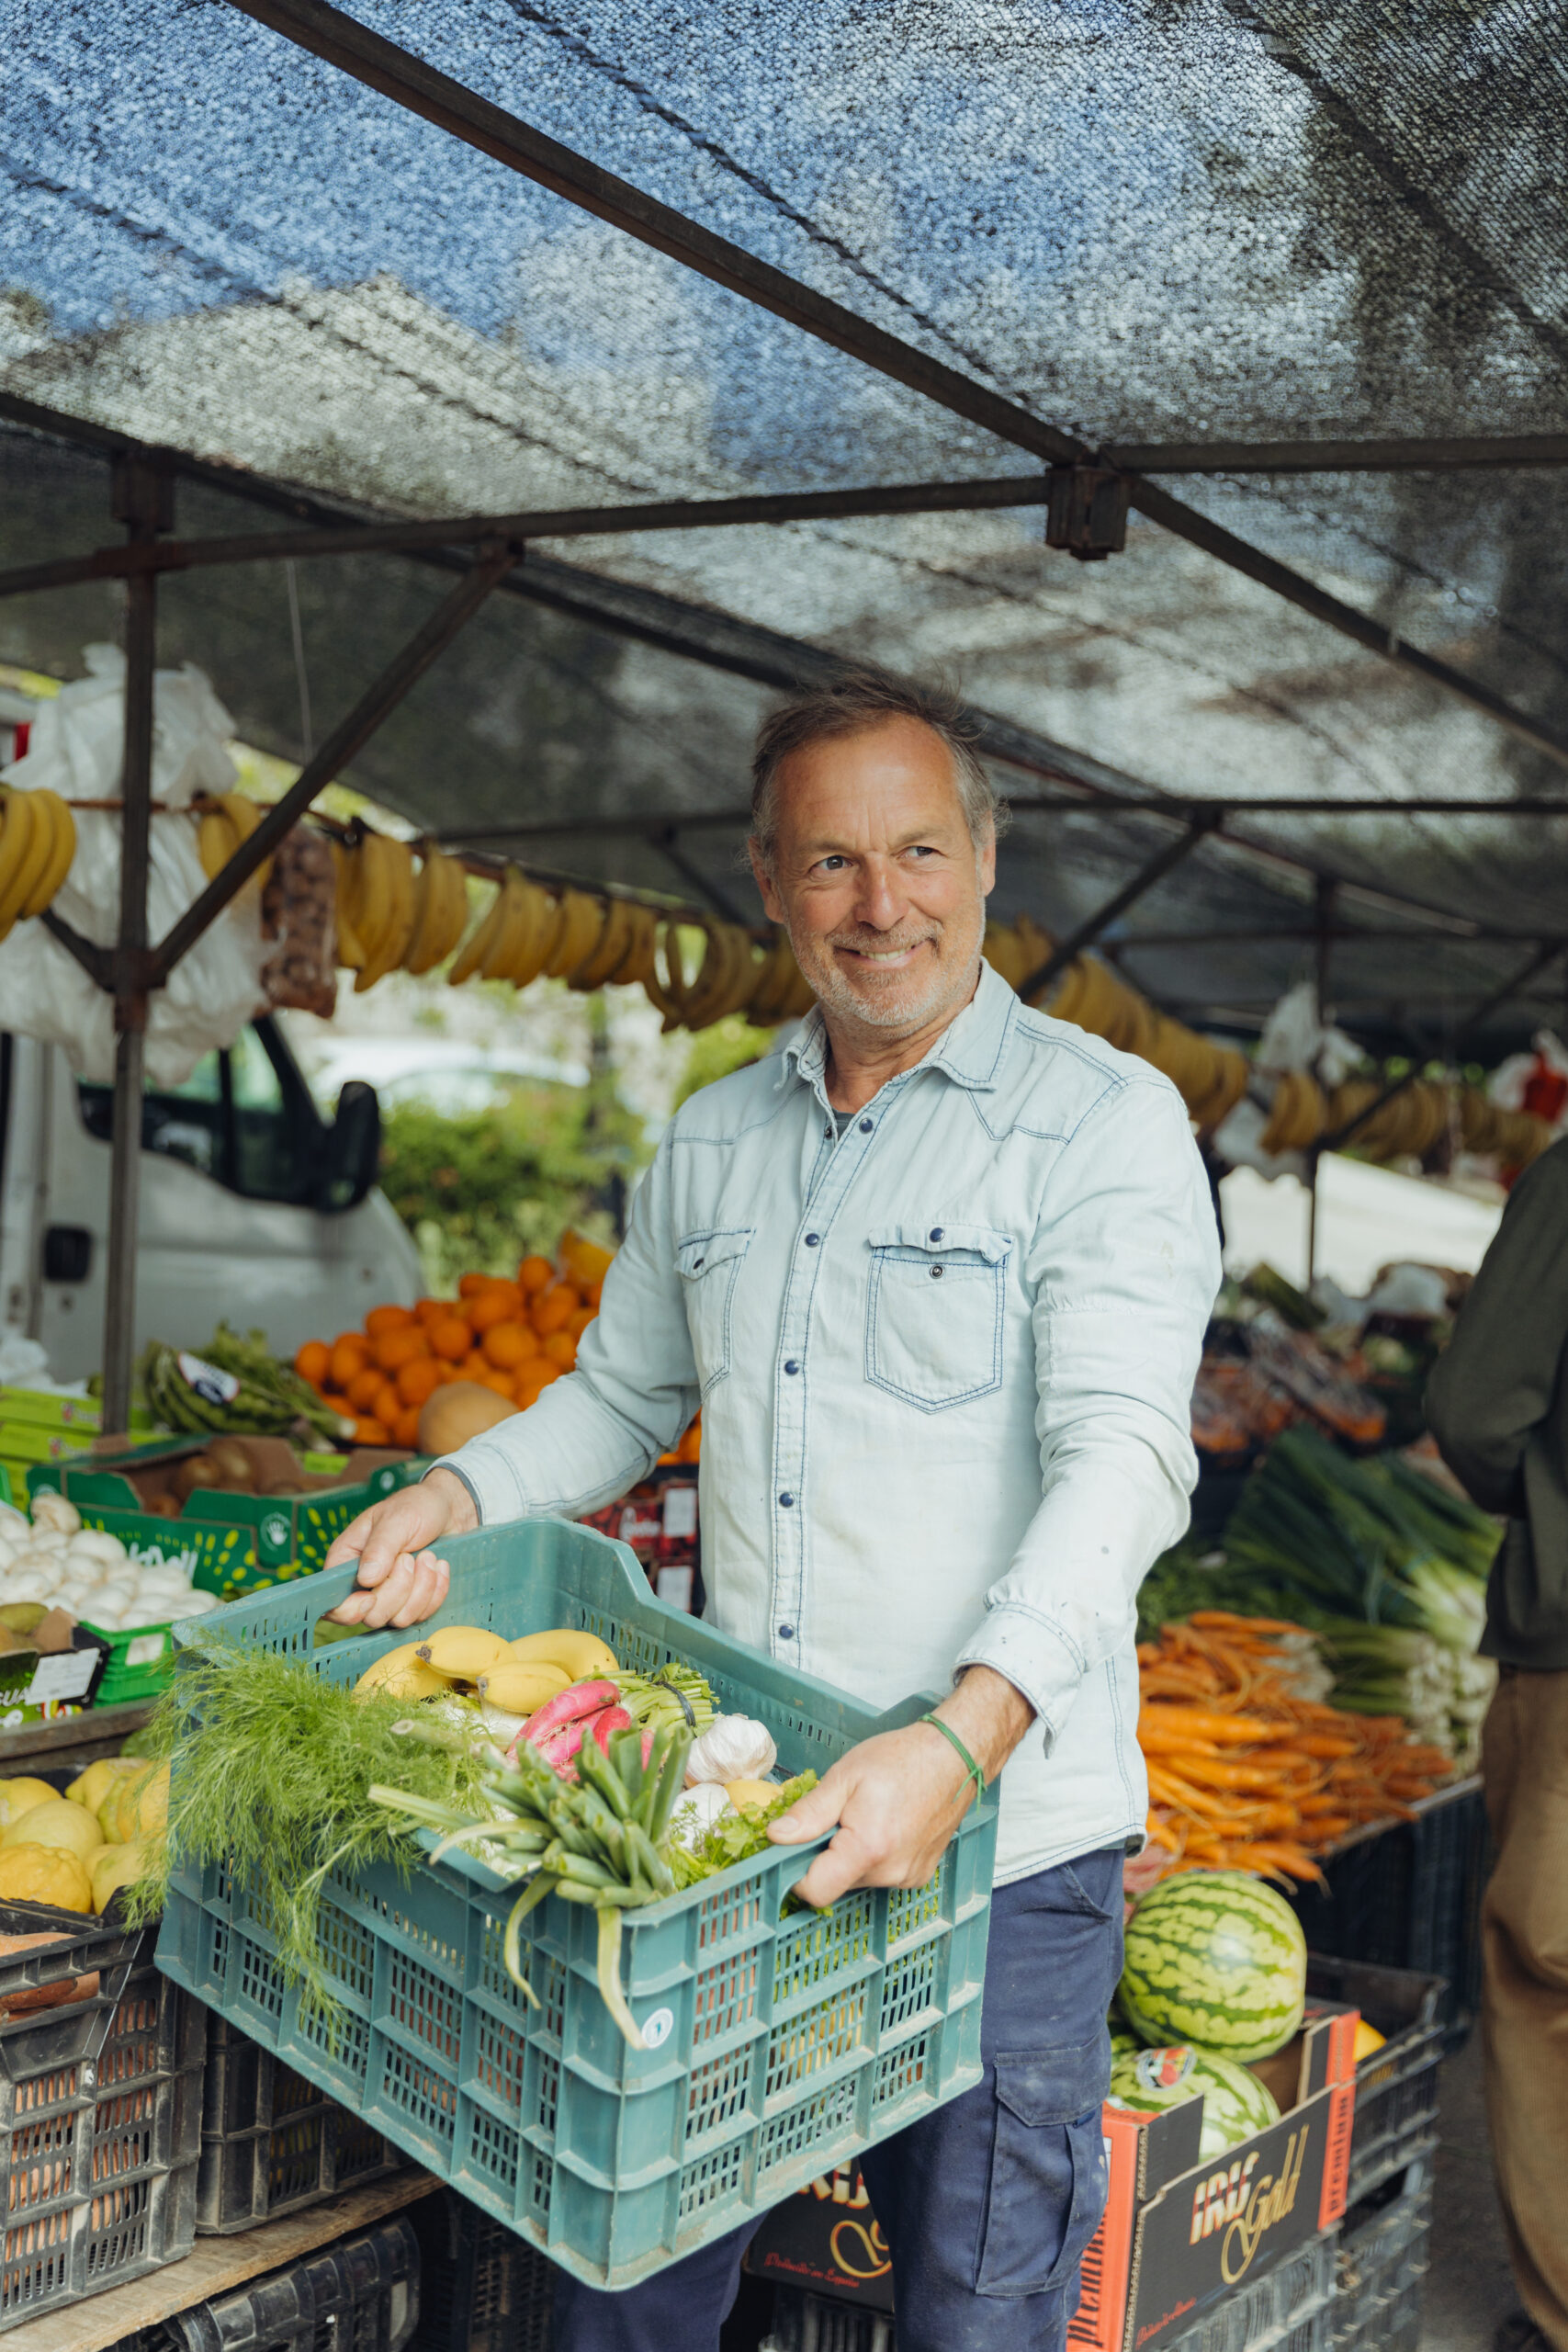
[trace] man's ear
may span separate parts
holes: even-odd
[[[976,851],[976,856],[982,896],[988,897],[995,888],[997,863],[997,844],[994,826],[987,826],[986,837]]]
[[[748,840],[748,851],[754,877],[768,918],[776,924],[785,926],[786,919],[783,903],[772,876],[761,860],[755,838]]]

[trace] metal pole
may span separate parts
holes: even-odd
[[[103,1355],[102,1428],[107,1433],[129,1429],[134,1346],[142,1111],[148,1000],[145,976],[156,637],[156,578],[150,572],[128,582],[119,922],[113,966],[117,1043],[112,1128],[108,1247]],[[172,483],[134,460],[117,469],[114,489],[115,516],[126,523],[132,539],[148,540],[171,518]]]
[[[1115,896],[1054,948],[1043,963],[1025,978],[1018,991],[1021,1001],[1029,1002],[1124,912],[1196,848],[1218,826],[1220,811],[1193,817],[1183,835],[1165,846]]]

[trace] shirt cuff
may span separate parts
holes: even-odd
[[[1006,1679],[1033,1708],[1049,1756],[1082,1678],[1085,1664],[1057,1628],[1020,1603],[1005,1603],[991,1609],[957,1657],[955,1672],[972,1666],[985,1666]]]
[[[485,1514],[480,1497],[472,1480],[458,1465],[455,1457],[443,1457],[431,1464],[420,1482],[426,1482],[435,1470],[444,1470],[455,1476],[467,1491],[474,1507],[478,1522],[482,1527],[485,1523]]]

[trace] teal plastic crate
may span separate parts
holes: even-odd
[[[174,1873],[158,1951],[159,1967],[478,2205],[592,2285],[624,2289],[743,2222],[980,2080],[979,2023],[996,1834],[990,1799],[972,1810],[926,1888],[850,1893],[828,1912],[783,1916],[785,1899],[817,1848],[778,1849],[661,1903],[623,1914],[622,1978],[646,2047],[628,2046],[597,1992],[595,1916],[552,1895],[532,1915],[529,1975],[540,2007],[530,2008],[502,1966],[502,1933],[517,1891],[469,1857],[327,1880],[321,1910],[321,1961],[342,2007],[324,2014],[282,1981],[273,1937],[249,1889],[219,1867]],[[931,1702],[918,1695],[884,1716],[826,1684],[793,1673],[654,1598],[630,1550],[577,1524],[535,1520],[457,1539],[448,1603],[431,1623],[478,1623],[510,1638],[557,1625],[581,1626],[608,1640],[625,1663],[649,1670],[676,1658],[701,1668],[721,1705],[767,1723],[787,1773],[825,1767],[873,1732],[915,1720]],[[313,1623],[354,1586],[344,1569],[247,1598],[201,1622],[204,1630],[292,1654],[333,1681],[350,1681],[404,1633],[312,1648]]]

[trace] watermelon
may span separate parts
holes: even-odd
[[[1280,2120],[1279,2108],[1264,2083],[1245,2065],[1187,2044],[1144,2049],[1115,2060],[1111,2075],[1109,2104],[1138,2112],[1161,2111],[1198,2096],[1203,2099],[1203,2113],[1199,2160],[1206,2163]]]
[[[1128,2029],[1119,2024],[1112,2024],[1111,2028],[1111,2046],[1112,2062],[1124,2055],[1135,2054],[1142,2046],[1138,2037]]]
[[[1160,1881],[1139,1903],[1127,1928],[1119,1999],[1128,2022],[1145,2043],[1157,2046],[1180,2041],[1246,2064],[1280,2050],[1301,2026],[1305,1996],[1306,1947],[1302,1927],[1280,1894],[1247,1872],[1191,1871]]]

